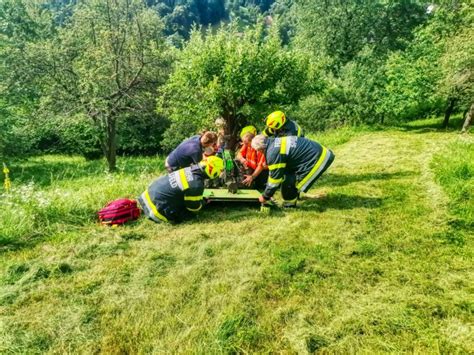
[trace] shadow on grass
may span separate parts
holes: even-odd
[[[402,131],[414,133],[421,133],[444,132],[461,131],[462,126],[464,121],[462,117],[454,117],[450,119],[448,126],[447,128],[442,127],[443,120],[441,119],[438,121],[429,120],[423,121],[416,121],[404,124],[398,126]]]
[[[0,235],[0,256],[4,253],[14,251],[18,251],[23,249],[32,248],[48,239],[52,235],[39,231],[31,231],[19,238],[13,238],[9,236],[4,235]]]
[[[5,252],[14,251],[19,250],[29,245],[26,241],[23,241],[12,239],[8,237],[4,237],[0,236],[0,255]]]
[[[90,207],[77,207],[72,210],[70,209],[65,210],[57,209],[52,206],[40,210],[33,216],[35,221],[34,226],[23,234],[19,236],[14,237],[0,233],[0,256],[3,252],[16,251],[21,249],[32,248],[48,240],[57,234],[69,229],[74,229],[93,226],[98,222],[96,210]]]
[[[416,173],[412,171],[399,171],[401,172],[390,173],[386,173],[382,172],[378,173],[352,174],[339,174],[329,173],[316,183],[315,187],[322,186],[342,186],[353,183],[362,181],[365,182],[373,180],[386,180],[397,179],[406,177],[411,176]]]
[[[241,221],[253,218],[257,216],[268,218],[281,218],[287,212],[295,211],[295,209],[286,209],[279,207],[271,207],[269,213],[264,213],[260,212],[260,204],[256,203],[215,202],[214,202],[207,206],[198,220],[192,220],[186,223],[205,222],[228,221]],[[329,209],[346,210],[358,208],[368,208],[372,209],[381,207],[384,199],[382,198],[352,195],[338,194],[330,194],[324,197],[315,199],[307,199],[299,202],[296,211],[314,211],[323,212]]]
[[[260,212],[260,202],[213,202],[206,206],[205,209],[199,219],[199,222],[207,221],[205,222],[228,221],[240,221],[253,218],[257,216],[273,216],[282,215],[282,211],[277,207],[272,207],[270,213],[266,214]]]
[[[309,210],[323,212],[329,209],[344,210],[359,208],[368,208],[372,209],[381,207],[384,199],[383,198],[360,196],[355,195],[335,194],[328,194],[327,196],[320,198],[316,199],[308,200],[301,202],[299,209],[303,210]]]

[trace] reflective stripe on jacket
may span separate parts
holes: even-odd
[[[156,221],[174,221],[178,222],[187,217],[190,212],[197,212],[202,208],[203,204],[204,178],[204,173],[198,165],[192,165],[191,167],[183,168],[166,175],[162,176],[153,182],[144,193],[140,196],[139,201],[144,208],[144,212],[147,216]]]
[[[269,199],[275,192],[283,181],[285,174],[295,174],[297,183],[296,187],[301,191],[306,189],[307,186],[313,181],[313,177],[317,176],[327,165],[331,152],[329,150],[318,143],[302,137],[290,136],[291,137],[272,138],[268,138],[265,154],[269,171],[269,176],[266,188],[263,194],[265,198]]]

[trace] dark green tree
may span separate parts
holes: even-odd
[[[322,70],[326,82],[325,89],[314,93],[302,103],[301,109],[302,119],[309,122],[308,113],[313,112],[313,116],[318,117],[317,127],[350,123],[384,121],[386,115],[382,103],[384,98],[386,85],[385,62],[393,51],[403,51],[412,38],[414,29],[425,22],[427,18],[425,3],[415,1],[406,1],[396,2],[356,0],[344,1],[320,1],[298,0],[292,6],[298,20],[296,27],[295,47],[309,50],[313,55],[313,59]]]
[[[393,116],[403,118],[413,118],[432,113],[444,113],[443,127],[447,127],[451,114],[457,110],[467,110],[472,103],[473,71],[473,13],[467,2],[446,3],[430,7],[430,19],[426,25],[417,29],[413,40],[404,51],[393,52],[386,64],[387,81],[386,92],[383,102],[384,109]]]
[[[235,23],[219,29],[215,34],[208,30],[205,35],[199,30],[193,31],[191,38],[182,51],[173,73],[161,92],[158,108],[159,112],[169,116],[173,123],[167,133],[167,139],[164,143],[167,148],[171,148],[184,137],[204,127],[210,127],[217,116],[223,117],[227,124],[227,133],[235,138],[240,128],[249,123],[262,122],[263,117],[274,108],[279,108],[296,103],[300,97],[308,92],[315,81],[310,74],[308,58],[301,52],[293,52],[283,48],[276,29],[266,36],[263,25],[240,33]]]
[[[87,116],[95,125],[100,133],[99,140],[110,171],[116,168],[117,136],[118,123],[126,117],[141,116],[153,112],[156,87],[164,82],[169,64],[169,58],[162,33],[163,25],[155,11],[146,7],[142,0],[86,0],[76,6],[72,14],[63,26],[55,27],[48,31],[53,35],[34,38],[29,37],[23,42],[18,42],[16,32],[18,24],[22,24],[24,17],[20,16],[19,21],[13,22],[14,26],[10,36],[6,34],[6,38],[14,43],[7,54],[9,59],[10,83],[34,92],[27,95],[36,97],[37,104],[36,115],[48,117],[60,115],[65,117],[79,115]],[[51,26],[51,22],[32,21],[27,27]],[[34,4],[30,7],[37,12],[46,12],[41,4]],[[19,52],[17,43],[25,43]],[[50,12],[49,20],[55,14]],[[19,33],[28,33],[24,29]]]
[[[330,58],[330,69],[336,72],[341,67],[347,63],[354,60],[363,49],[368,46],[376,56],[381,56],[393,50],[403,49],[411,38],[413,29],[425,21],[426,17],[426,3],[417,1],[398,1],[394,2],[363,0],[314,1],[306,0],[301,0],[297,2],[298,19],[298,41],[300,46],[310,49],[315,55]]]

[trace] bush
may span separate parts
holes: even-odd
[[[35,140],[33,132],[29,131],[27,127],[27,120],[21,117],[7,116],[2,116],[0,112],[0,158],[11,157],[23,157],[32,152]]]
[[[150,155],[162,152],[162,143],[164,131],[169,127],[169,121],[163,117],[152,113],[150,114],[145,114],[142,116],[132,116],[123,118],[123,122],[120,123],[120,130],[118,133],[118,154],[135,155]]]
[[[371,50],[367,48],[364,55],[360,54],[358,61],[351,62],[342,67],[337,77],[328,72],[324,73],[323,80],[324,84],[321,89],[301,100],[295,111],[295,116],[306,129],[317,130],[336,127],[349,124],[374,123],[382,120],[384,113],[379,104],[383,95],[384,77],[383,62],[375,58]]]
[[[36,120],[32,119],[27,123],[18,126],[8,123],[9,130],[2,130],[0,144],[0,152],[16,156],[27,153],[77,154],[83,156],[87,159],[100,159],[103,155],[99,140],[100,130],[89,118],[82,115],[76,115],[67,117],[59,116]],[[118,146],[117,153],[127,155],[148,155],[160,152],[160,143],[163,138],[163,133],[170,123],[165,118],[150,114],[138,117],[122,117],[121,128],[117,135]],[[14,145],[9,145],[9,141]]]

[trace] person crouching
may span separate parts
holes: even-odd
[[[221,175],[224,167],[222,159],[214,156],[209,156],[206,160],[194,165],[170,173],[155,180],[138,199],[144,214],[149,218],[155,222],[167,222],[178,223],[191,217],[201,209],[204,203],[203,199],[204,183],[205,178],[215,179]]]
[[[252,146],[255,150],[260,151],[265,153],[269,171],[269,176],[265,190],[259,198],[260,203],[270,200],[281,184],[281,193],[284,200],[283,207],[295,207],[300,192],[307,192],[316,181],[329,167],[333,163],[335,156],[331,150],[314,141],[301,137],[292,136],[276,138],[268,138],[263,135],[257,135],[252,141]]]
[[[204,131],[201,135],[197,135],[185,140],[174,149],[168,156],[165,161],[165,167],[169,173],[192,165],[193,164],[197,164],[205,157],[214,155],[217,148],[217,141],[218,137],[216,133],[209,131]]]

